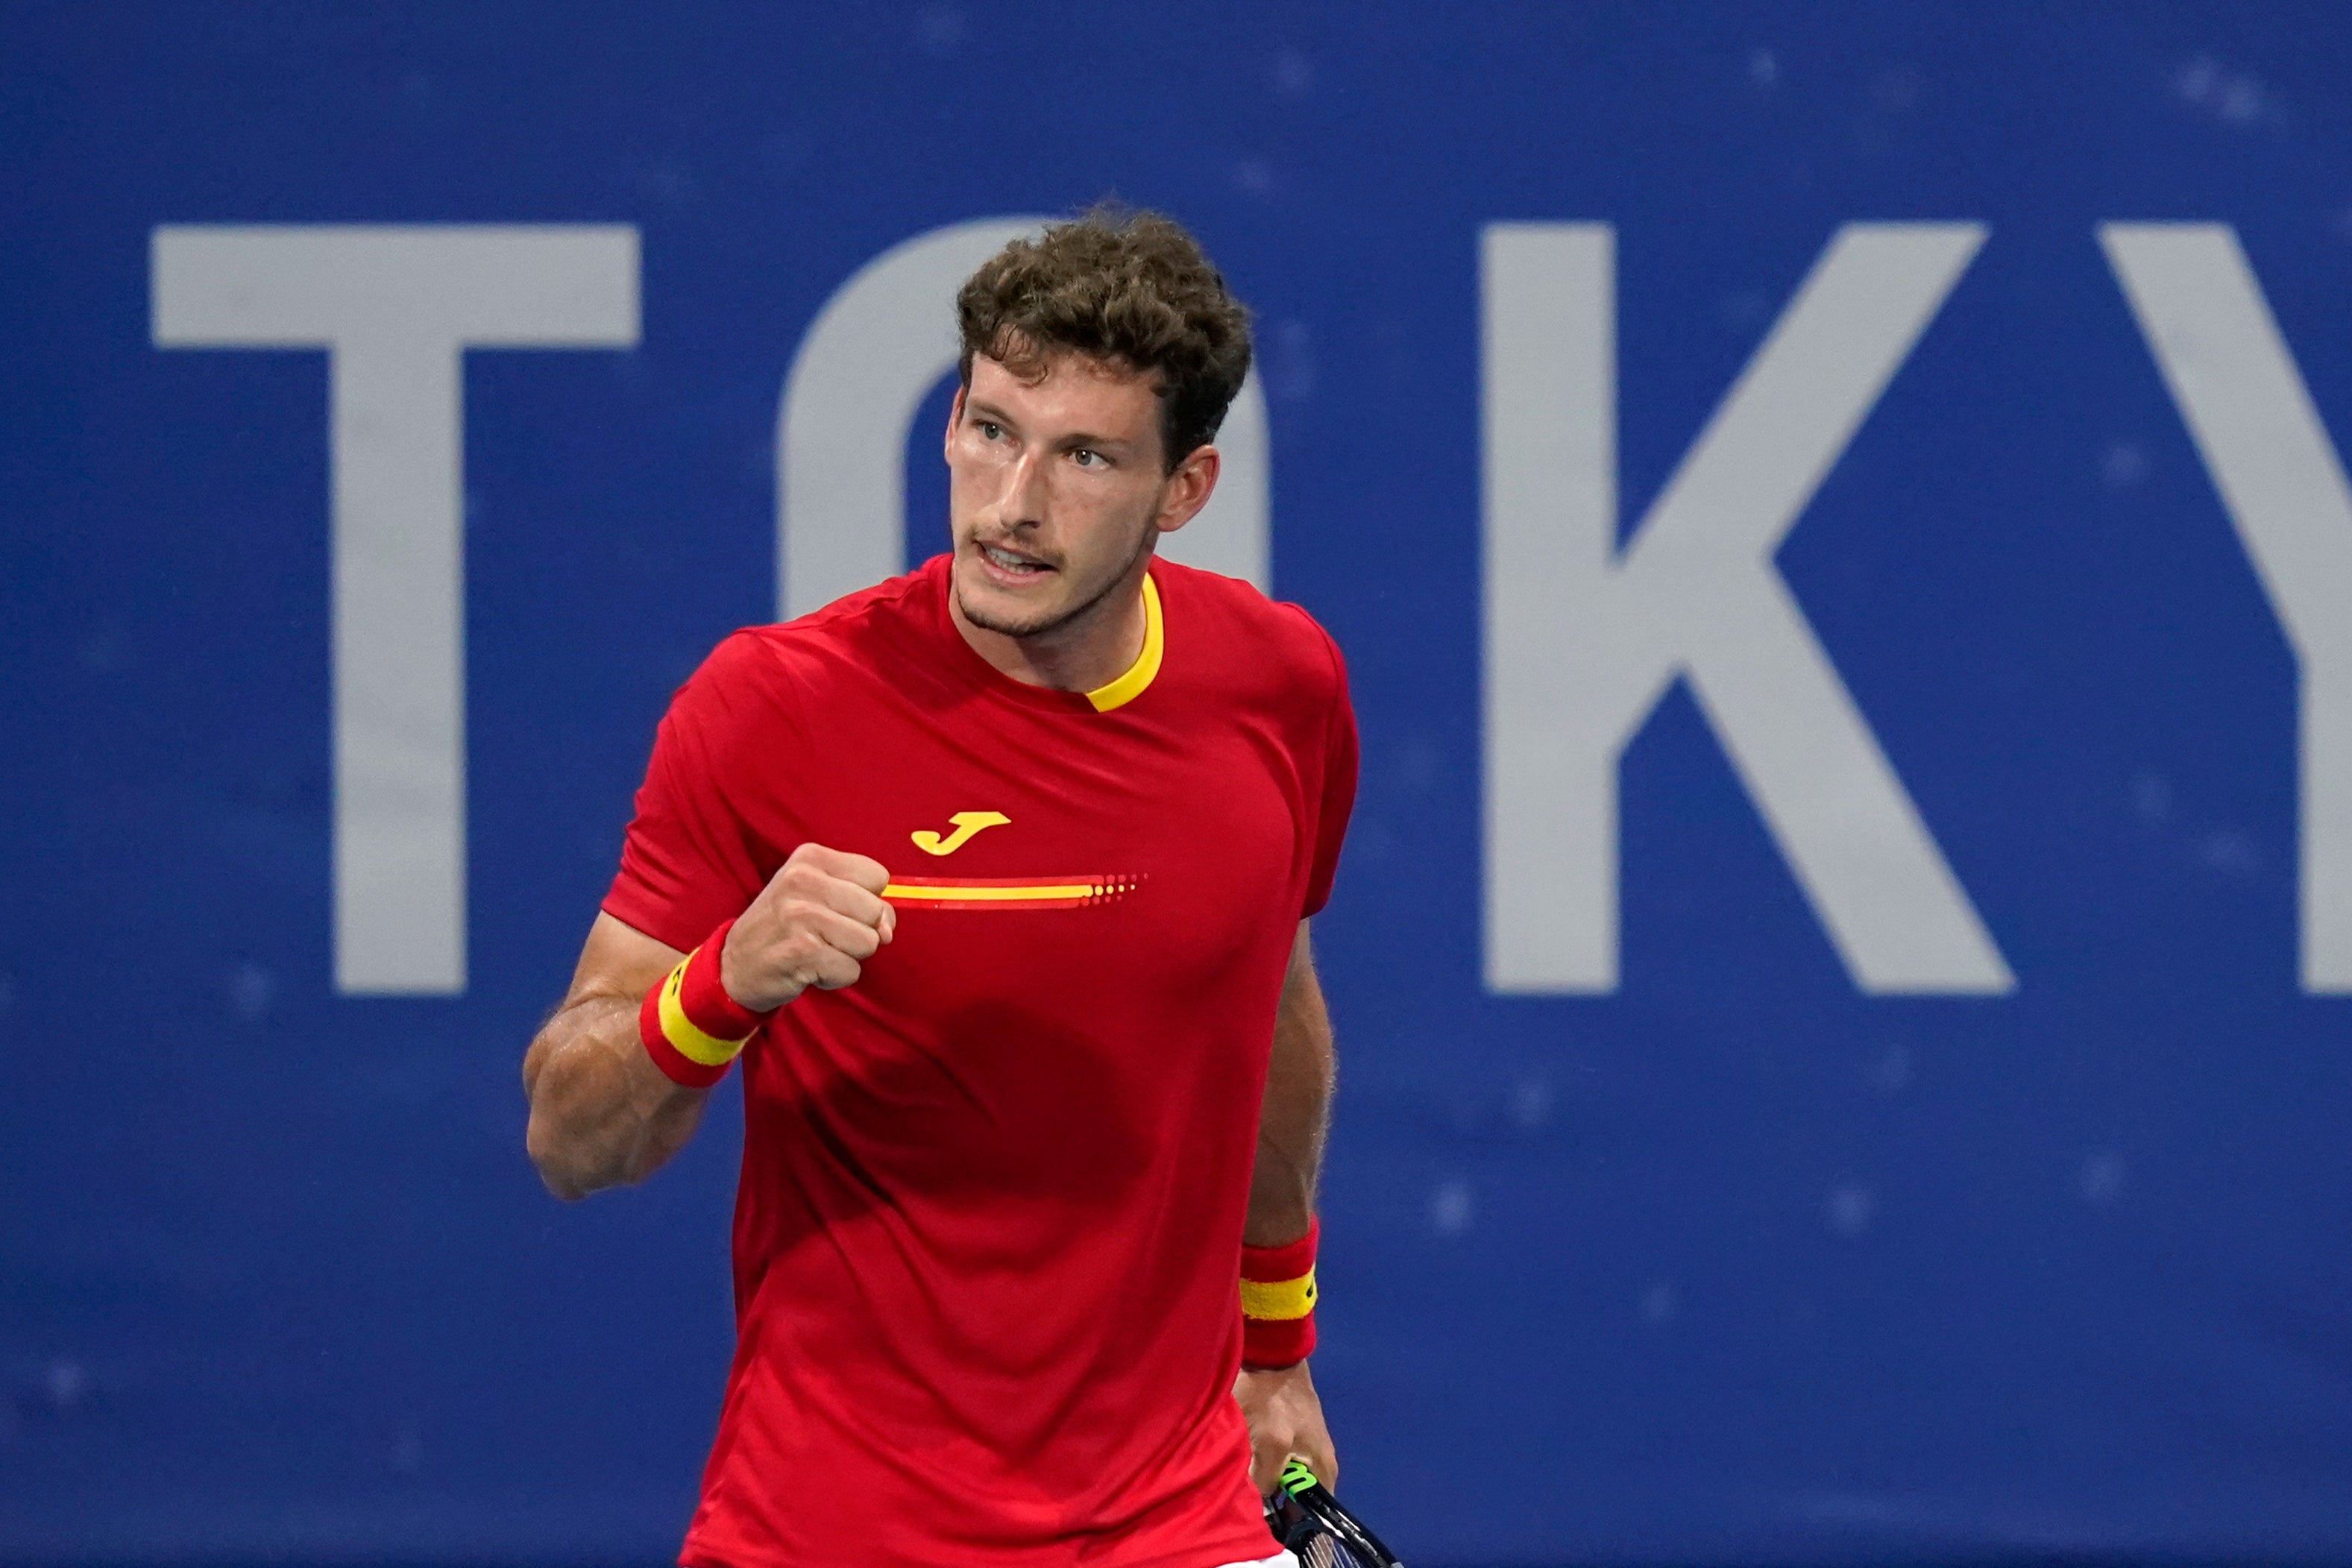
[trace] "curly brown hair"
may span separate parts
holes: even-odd
[[[961,381],[968,389],[974,355],[984,354],[1023,375],[1043,374],[1048,357],[1068,350],[1156,374],[1166,470],[1213,438],[1252,362],[1249,317],[1188,231],[1162,214],[1105,203],[1068,222],[1049,225],[1039,238],[1014,240],[981,267],[958,292]]]

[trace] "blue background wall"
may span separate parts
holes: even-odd
[[[1309,605],[1350,653],[1365,754],[1356,831],[1319,941],[1347,1059],[1328,1183],[1324,1389],[1356,1500],[1416,1562],[1768,1561],[2070,1551],[2352,1557],[2352,1006],[2297,986],[2294,663],[2094,237],[2105,219],[2234,225],[2324,415],[2352,437],[2352,18],[2328,5],[1573,6],[617,8],[529,4],[478,8],[6,6],[0,24],[0,1557],[660,1560],[683,1525],[730,1348],[724,1234],[737,1137],[731,1113],[646,1188],[560,1207],[522,1158],[519,1053],[570,973],[667,693],[727,629],[772,615],[778,386],[814,312],[861,264],[909,235],[970,216],[1066,209],[1111,190],[1185,218],[1258,312],[1273,444],[1275,591]],[[1617,226],[1623,505],[1637,517],[1841,223],[1978,220],[1989,242],[1779,555],[1780,567],[2020,982],[2002,998],[1866,998],[1849,979],[1689,697],[1671,695],[1625,758],[1623,985],[1612,997],[1495,998],[1480,984],[1478,235],[1491,221],[1602,221]],[[635,351],[472,354],[465,376],[472,985],[455,999],[339,998],[331,985],[325,357],[151,347],[148,236],[158,223],[552,222],[639,225],[645,329]],[[918,460],[910,528],[929,540],[944,488]]]

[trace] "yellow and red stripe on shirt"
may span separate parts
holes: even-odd
[[[1115,902],[1137,889],[1144,879],[1137,873],[1076,873],[1065,875],[1000,878],[895,877],[881,896],[900,907],[967,911],[1077,908]]]

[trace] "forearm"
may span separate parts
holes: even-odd
[[[1334,1082],[1334,1048],[1328,1017],[1313,967],[1304,923],[1297,933],[1277,1012],[1253,1172],[1244,1241],[1251,1248],[1286,1249],[1307,1235],[1314,1220],[1314,1202]],[[1311,1312],[1304,1326],[1271,1317],[1249,1317],[1244,1323],[1242,1367],[1234,1391],[1251,1436],[1253,1482],[1261,1493],[1273,1491],[1283,1463],[1293,1455],[1302,1456],[1328,1484],[1337,1473],[1336,1458],[1306,1361],[1313,1338]],[[1244,1254],[1244,1280],[1287,1279],[1298,1270],[1286,1260],[1276,1274],[1252,1274],[1252,1254]],[[1256,1254],[1260,1267],[1286,1254]]]
[[[593,996],[571,1000],[549,1019],[527,1052],[522,1073],[530,1107],[526,1146],[547,1187],[560,1198],[578,1198],[603,1188],[641,1181],[670,1158],[692,1136],[709,1092],[675,1083],[654,1063],[638,1037],[637,1003],[623,997]]]
[[[1335,1056],[1330,1023],[1301,925],[1278,1008],[1253,1170],[1244,1239],[1251,1246],[1280,1246],[1304,1236],[1311,1221],[1335,1077]]]

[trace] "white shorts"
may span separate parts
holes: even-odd
[[[1286,1549],[1273,1556],[1250,1562],[1227,1564],[1223,1568],[1301,1568],[1298,1560],[1294,1553]]]

